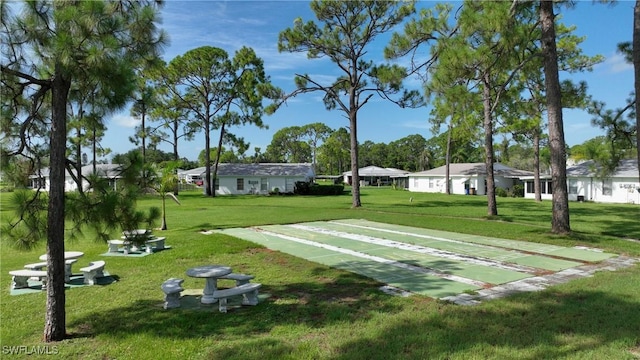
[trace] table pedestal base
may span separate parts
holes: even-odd
[[[218,300],[212,296],[214,292],[217,288],[217,279],[213,278],[207,278],[206,280],[205,287],[203,291],[203,295],[201,299],[201,303],[204,304],[212,304],[217,303]]]

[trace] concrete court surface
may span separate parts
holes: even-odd
[[[258,243],[270,249],[280,251],[315,262],[363,275],[387,284],[384,288],[403,294],[415,293],[467,305],[476,304],[483,300],[505,296],[516,292],[540,290],[548,286],[569,281],[576,278],[590,276],[597,270],[611,270],[632,265],[639,260],[588,248],[573,248],[441,231],[354,219],[323,221],[284,225],[271,225],[246,228],[234,228],[214,231]]]

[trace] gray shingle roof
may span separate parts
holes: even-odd
[[[312,177],[315,175],[312,168],[312,165],[308,163],[295,163],[291,164],[287,163],[269,163],[247,164],[223,163],[218,165],[218,176],[277,176],[300,177]],[[194,174],[194,171],[199,171],[199,174],[203,174],[207,169],[203,167],[198,169],[188,170],[184,173]],[[213,166],[211,168],[213,172]]]
[[[567,168],[567,177],[593,177],[597,176],[596,172],[600,167],[592,160],[587,161]],[[637,159],[626,159],[621,161],[613,174],[609,175],[609,177],[638,177],[638,163]]]
[[[366,166],[368,167],[359,168],[358,171],[359,176],[397,176],[404,175],[409,173],[408,171],[392,168],[384,168],[376,166]],[[348,171],[343,173],[343,175],[349,176],[353,175],[351,171]]]
[[[449,170],[451,176],[483,176],[487,174],[485,163],[452,163]],[[494,163],[494,175],[497,175],[506,177],[510,177],[533,176],[532,172],[512,168],[499,163]],[[409,174],[409,176],[446,176],[446,166],[442,166],[440,167],[420,172]]]

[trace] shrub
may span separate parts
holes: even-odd
[[[311,192],[310,195],[342,195],[344,192],[344,185],[342,184],[338,185],[322,186],[316,184],[310,188]]]
[[[297,195],[313,195],[317,196],[330,195],[341,195],[344,191],[344,184],[336,185],[320,185],[315,183],[299,181],[295,183],[294,192]]]
[[[524,196],[524,186],[519,184],[518,185],[514,185],[510,193],[511,193],[511,197],[519,197],[523,198]]]
[[[507,197],[508,195],[508,193],[506,189],[497,187],[495,190],[496,196],[501,197]]]
[[[294,190],[294,194],[301,195],[309,195],[311,192],[311,188],[312,184],[310,182],[302,181],[298,181],[295,183]]]

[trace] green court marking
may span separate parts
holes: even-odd
[[[330,245],[392,260],[430,269],[444,273],[455,275],[492,284],[501,284],[534,276],[533,275],[515,271],[454,260],[408,250],[400,249],[339,237],[291,227],[286,225],[260,226],[260,228],[274,232]]]
[[[359,219],[345,219],[332,221],[332,223],[339,223],[350,224],[372,228],[406,232],[410,233],[456,240],[472,243],[494,246],[504,248],[530,252],[544,255],[559,256],[574,260],[594,262],[601,261],[618,255],[614,254],[581,249],[570,248],[554,245],[543,244],[512,240],[502,239],[442,231],[391,224],[382,223]]]
[[[506,263],[510,263],[532,267],[545,270],[556,271],[570,268],[581,265],[581,263],[563,259],[555,259],[540,255],[527,254],[514,250],[507,249],[490,245],[467,243],[460,243],[461,239],[457,242],[447,241],[447,239],[456,240],[449,237],[442,241],[442,236],[433,236],[429,238],[419,236],[431,236],[411,231],[416,228],[407,228],[400,230],[395,230],[391,228],[386,228],[382,230],[378,227],[374,227],[377,223],[373,223],[366,227],[355,227],[340,223],[312,222],[300,224],[319,227],[334,230],[364,235],[432,248],[470,256],[490,259]],[[385,230],[402,232],[406,234],[393,233]]]
[[[513,265],[556,271],[583,265],[580,261],[597,262],[617,255],[588,250],[455,233],[361,220],[346,219],[328,222],[311,222],[294,225],[270,225],[260,227],[265,231],[249,228],[237,228],[214,231],[237,237],[263,245],[270,249],[279,251],[329,266],[353,272],[408,291],[438,298],[459,294],[466,291],[478,290],[482,283],[500,284],[531,277],[531,270]],[[446,275],[429,274],[427,268]]]
[[[233,228],[234,229],[216,230],[215,232],[237,237],[263,245],[270,249],[280,251],[312,261],[369,277],[381,282],[423,295],[437,298],[449,296],[472,290],[477,290],[478,287],[408,270],[391,265],[377,262],[362,258],[288,240],[249,229]]]

